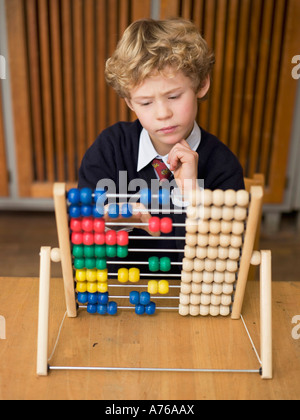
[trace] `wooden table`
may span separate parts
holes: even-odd
[[[300,313],[300,282],[273,282],[273,345],[274,379],[263,381],[257,373],[193,373],[171,372],[67,371],[51,371],[48,377],[37,377],[35,373],[36,367],[36,346],[38,303],[38,278],[0,278],[0,314],[6,318],[7,340],[0,340],[0,399],[106,399],[173,400],[232,399],[300,399],[300,339],[292,338],[292,318]],[[81,311],[77,319],[66,319],[56,351],[50,365],[125,366],[232,369],[259,369],[259,364],[241,321],[233,321],[228,318],[182,318],[177,313],[161,312],[151,316],[137,316],[132,312],[124,310],[115,317],[93,316]],[[65,310],[62,279],[52,279],[51,286],[49,349],[53,348]],[[243,312],[245,321],[256,347],[259,352],[259,304],[258,283],[248,283]]]

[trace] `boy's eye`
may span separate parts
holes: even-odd
[[[174,99],[178,99],[181,95],[180,94],[178,95],[174,95],[169,97],[169,99],[174,100]]]
[[[143,106],[147,106],[151,104],[151,102],[145,102],[147,103],[142,103],[139,105]]]

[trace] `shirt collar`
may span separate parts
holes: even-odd
[[[168,168],[171,166],[167,163],[168,155],[163,156],[159,155],[155,149],[151,140],[148,132],[143,128],[140,135],[139,148],[137,167],[137,171],[141,170],[149,164],[155,158],[162,159]],[[193,151],[196,151],[200,144],[201,140],[201,131],[197,123],[194,121],[194,126],[192,131],[190,135],[186,140]]]

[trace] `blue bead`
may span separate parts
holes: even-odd
[[[81,216],[81,207],[76,205],[71,205],[69,208],[69,216],[72,218],[77,218]]]
[[[131,291],[129,297],[130,303],[134,305],[138,305],[140,302],[140,295],[138,291]]]
[[[141,315],[144,314],[145,310],[145,306],[140,304],[139,304],[135,306],[135,312],[137,315]]]
[[[146,188],[147,189],[141,189],[140,192],[140,201],[143,205],[147,206],[150,202],[151,204],[151,190]]]
[[[105,315],[107,312],[107,305],[105,304],[98,304],[97,306],[97,310],[98,314],[103,315]]]
[[[105,209],[104,211],[104,206],[100,204],[97,203],[97,204],[93,206],[93,210],[92,214],[94,218],[100,218],[104,217]]]
[[[117,303],[112,301],[113,302],[109,302],[107,306],[107,313],[110,315],[115,315],[117,312]]]
[[[88,304],[87,307],[87,312],[91,314],[95,314],[97,311],[97,305],[93,304]]]
[[[81,208],[81,215],[84,217],[88,217],[92,215],[93,211],[93,207],[90,205],[82,205]]]
[[[88,300],[88,294],[87,292],[83,293],[79,292],[77,296],[78,303],[85,304],[87,304]]]
[[[104,204],[106,200],[106,191],[104,190],[95,190],[94,193],[94,201],[96,204],[100,204],[104,205]]]
[[[159,190],[159,203],[163,205],[169,204],[170,200],[170,194],[168,189],[164,188],[163,188]]]
[[[95,293],[88,293],[88,304],[90,304],[94,305],[98,303],[98,294],[97,292]]]
[[[106,293],[98,293],[98,303],[102,305],[106,305],[107,304],[109,299],[109,295],[108,292],[104,292]]]
[[[156,308],[156,304],[154,302],[150,302],[147,306],[146,304],[145,311],[147,315],[153,315],[155,312]]]
[[[130,218],[132,216],[133,212],[132,205],[127,203],[124,203],[121,208],[121,213],[124,218]]]
[[[109,205],[108,216],[111,218],[118,218],[119,216],[119,205],[117,204],[111,204]]]
[[[80,190],[80,200],[82,204],[91,204],[92,202],[92,190],[89,188],[84,188]]]
[[[140,297],[140,304],[144,305],[145,306],[149,304],[150,302],[150,294],[147,292],[141,292]]]
[[[76,204],[80,203],[80,191],[76,188],[72,188],[74,189],[70,189],[67,196],[68,200],[71,204]]]

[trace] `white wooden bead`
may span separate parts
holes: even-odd
[[[192,294],[199,295],[199,297],[202,291],[202,285],[201,283],[197,283],[193,282],[192,285]],[[200,301],[199,302],[200,304]]]
[[[211,295],[209,294],[201,294],[201,305],[210,305],[211,299]]]
[[[247,209],[242,207],[236,206],[234,209],[234,219],[238,221],[242,221],[246,220],[247,216]]]
[[[244,222],[240,221],[238,221],[234,220],[232,223],[232,233],[235,235],[241,235],[244,231]]]
[[[221,295],[223,291],[223,284],[213,283],[212,286],[212,293],[215,295]]]
[[[226,262],[227,260],[218,259],[217,257],[216,261],[216,265],[215,267],[216,271],[223,272],[226,270]]]
[[[185,245],[184,250],[184,254],[186,258],[190,259],[194,259],[196,256],[196,247],[192,247],[188,245]]]
[[[196,220],[190,219],[186,219],[185,223],[186,231],[186,232],[191,233],[196,233],[198,230],[198,221]]]
[[[50,255],[51,261],[56,262],[60,262],[61,260],[61,253],[59,248],[52,248],[50,252]]]
[[[222,293],[226,295],[231,295],[233,292],[233,284],[231,284],[223,283],[222,288]]]
[[[203,198],[205,207],[206,206],[210,206],[212,204],[213,200],[213,195],[211,190],[205,189],[204,191]]]
[[[200,315],[200,305],[190,305],[189,308],[189,312],[191,316],[196,316]]]
[[[210,295],[212,293],[213,283],[210,284],[206,283],[203,282],[202,285],[202,292],[201,296],[206,295]]]
[[[214,272],[203,271],[203,282],[209,284],[213,282],[214,280]]]
[[[244,207],[248,206],[249,202],[249,193],[247,191],[243,190],[238,190],[236,196],[236,202],[238,206],[240,206]]]
[[[221,222],[216,220],[210,220],[209,227],[209,231],[213,234],[219,234],[221,231]]]
[[[216,206],[222,206],[224,203],[224,191],[219,189],[217,189],[213,191],[213,204]]]
[[[181,272],[181,281],[185,283],[191,283],[192,281],[192,272],[188,272],[183,270]]]
[[[225,234],[221,233],[219,236],[219,242],[222,247],[228,247],[230,245],[231,239],[231,235],[229,234]]]
[[[222,220],[221,223],[221,232],[225,234],[227,234],[231,233],[232,229],[232,222],[230,221]]]
[[[201,234],[207,234],[209,231],[209,223],[208,221],[199,219],[198,224],[198,232]]]
[[[236,277],[235,273],[227,271],[225,271],[225,275],[224,279],[227,284],[232,284],[236,281]]]
[[[196,250],[196,254],[197,258],[203,259],[207,257],[207,251],[208,247],[200,247],[198,246]]]
[[[191,204],[192,206],[196,206],[200,205],[203,201],[204,192],[203,189],[198,189],[191,191],[189,194],[188,200]]]
[[[193,270],[194,266],[194,261],[192,259],[184,258],[183,257],[182,263],[182,267],[183,271],[187,271],[188,272]]]
[[[218,255],[218,247],[216,247],[208,246],[207,249],[207,257],[210,259],[216,259]]]
[[[179,304],[179,313],[181,316],[185,316],[189,315],[189,305],[187,305]]]
[[[201,295],[199,294],[195,294],[191,293],[190,296],[190,304],[193,305],[200,305]]]
[[[227,259],[229,254],[229,249],[230,248],[226,247],[219,246],[218,249],[218,258],[223,259]]]
[[[211,219],[214,220],[220,220],[222,217],[222,207],[218,207],[214,205],[212,206],[211,207],[211,212],[210,210],[211,215]]]
[[[210,218],[210,207],[201,205],[197,208],[197,215],[198,219],[205,220],[211,219]]]
[[[195,283],[201,283],[203,280],[203,273],[205,272],[202,272],[192,271],[192,282]]]
[[[218,316],[220,314],[220,310],[219,306],[211,305],[210,304],[209,312],[211,316]]]
[[[230,245],[235,248],[240,248],[242,246],[243,240],[242,236],[240,235],[236,235],[232,234],[230,240]]]
[[[192,206],[188,206],[187,211],[187,218],[192,219],[198,219],[198,211],[197,207]]]
[[[226,263],[226,270],[230,272],[236,272],[238,268],[238,264],[237,261],[235,261],[228,259]]]
[[[203,247],[207,246],[208,245],[208,241],[209,239],[208,235],[204,234],[200,234],[200,232],[197,236],[197,242],[198,246]]]
[[[187,294],[188,296],[191,292],[191,284],[189,283],[190,284],[185,283],[181,283],[181,288],[180,290],[182,294]]]
[[[201,316],[205,316],[209,315],[209,307],[210,306],[206,305],[201,304],[200,307],[200,314]]]
[[[219,284],[224,282],[225,280],[225,272],[223,272],[215,271],[213,274],[213,280],[215,283],[219,283]]]
[[[205,260],[199,259],[200,258],[195,258],[194,261],[193,269],[196,271],[200,272],[204,270],[205,266]]]
[[[220,235],[218,234],[214,234],[210,233],[208,236],[208,245],[213,247],[217,247],[220,243]]]
[[[228,255],[229,259],[234,260],[238,260],[240,256],[240,250],[239,248],[231,247],[231,246],[227,249],[229,249]]]
[[[261,262],[261,253],[258,251],[253,251],[251,259],[251,264],[254,265],[259,265]]]
[[[230,307],[228,306],[220,305],[220,315],[223,316],[228,316],[230,313]]]
[[[192,246],[196,246],[197,244],[197,234],[195,233],[191,234],[193,233],[186,233],[186,245]]]
[[[185,305],[189,305],[190,301],[190,296],[191,295],[187,294],[180,293],[179,298],[180,296],[180,304]]]
[[[210,272],[214,271],[216,267],[216,263],[215,260],[212,260],[207,258],[205,261],[205,270],[209,272]]]
[[[236,191],[231,189],[229,189],[224,192],[224,203],[226,206],[233,207],[236,203]]]
[[[230,221],[234,219],[234,208],[226,206],[223,206],[222,211],[222,219],[226,221]]]
[[[211,304],[216,306],[219,305],[220,305],[221,301],[221,296],[219,295],[212,294],[211,297]]]
[[[230,294],[222,294],[221,297],[221,304],[224,306],[230,306],[232,302],[232,298]]]

